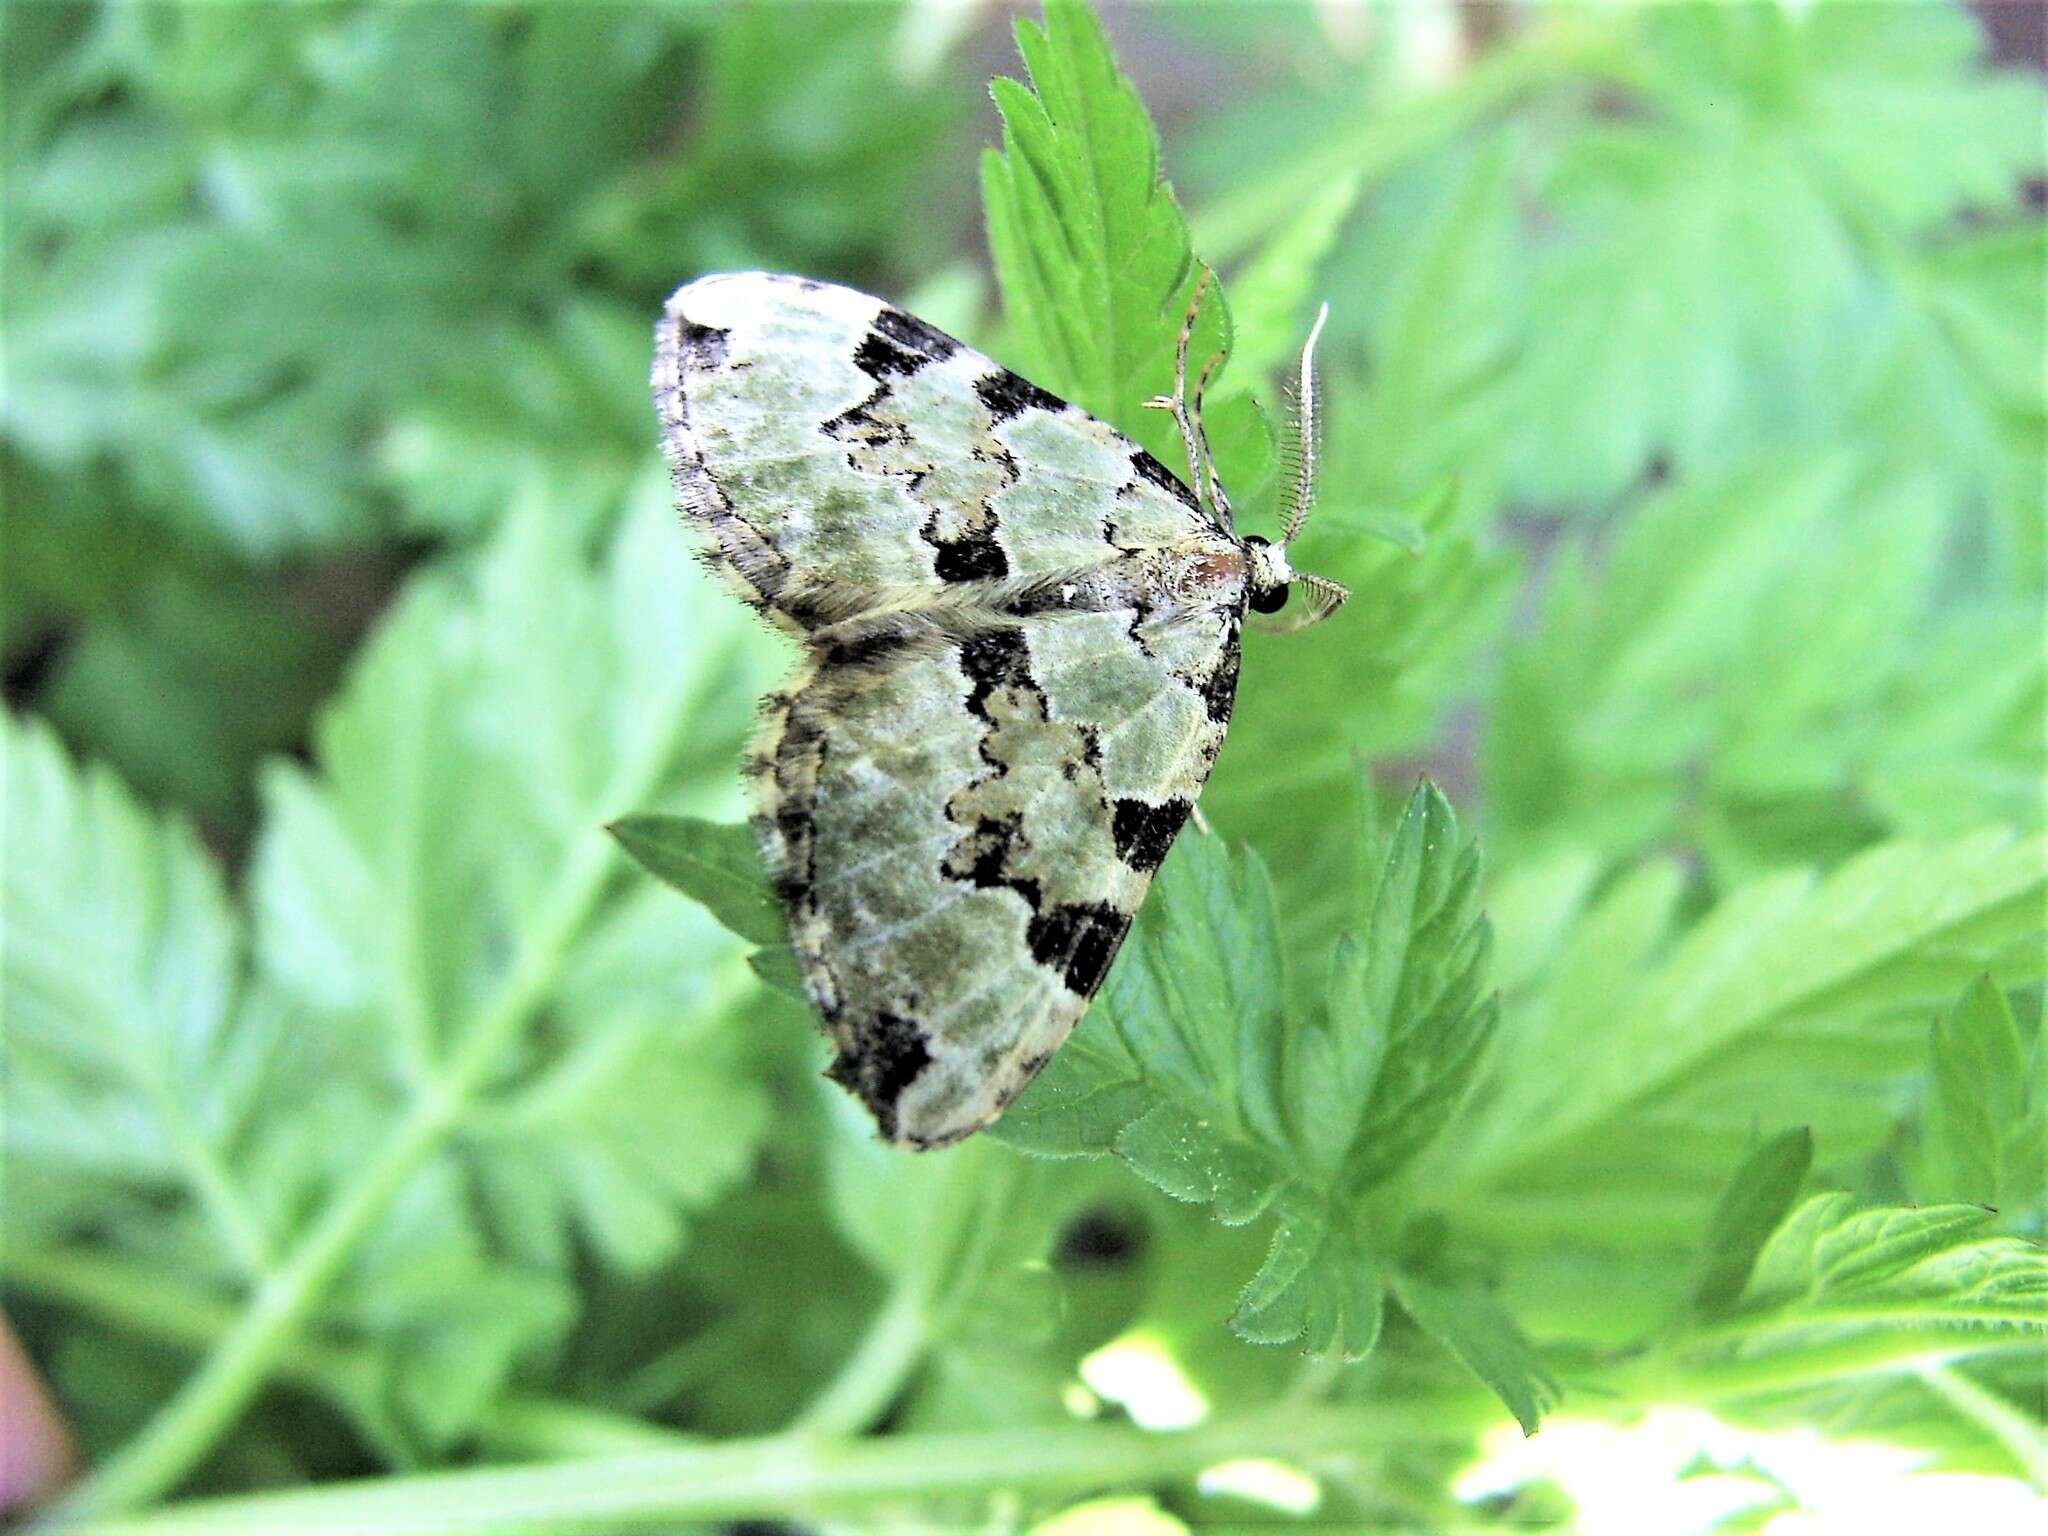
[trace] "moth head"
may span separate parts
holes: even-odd
[[[1289,561],[1285,544],[1275,545],[1257,534],[1244,539],[1247,562],[1248,607],[1259,615],[1276,615],[1286,608],[1296,587],[1301,588],[1304,601],[1301,610],[1270,628],[1289,631],[1308,627],[1330,616],[1350,596],[1348,588],[1326,578],[1295,570]]]
[[[1328,305],[1322,305],[1288,385],[1281,451],[1281,538],[1277,546],[1257,536],[1247,537],[1249,606],[1256,613],[1271,615],[1285,607],[1294,586],[1301,586],[1305,600],[1301,611],[1275,627],[1290,630],[1306,628],[1330,616],[1350,596],[1347,588],[1329,579],[1293,570],[1286,549],[1300,535],[1313,509],[1320,442],[1322,397],[1314,351],[1328,316]]]
[[[1254,612],[1265,615],[1278,613],[1286,606],[1297,574],[1290,565],[1284,545],[1275,545],[1261,536],[1251,535],[1244,540],[1248,563],[1249,608]]]

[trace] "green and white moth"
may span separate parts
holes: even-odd
[[[1307,610],[1293,628],[1326,617],[1347,595],[1337,584],[1292,571],[1285,552],[1311,505],[1315,443],[1314,332],[1295,379],[1282,542],[1237,537],[1187,387],[1188,324],[1182,328],[1176,393],[1149,403],[1174,413],[1188,451],[1188,484],[1115,430],[903,311],[846,288],[782,274],[707,275],[677,291],[657,328],[652,387],[681,510],[706,538],[706,557],[743,598],[805,647],[799,674],[770,698],[748,764],[763,855],[783,903],[809,995],[839,1051],[829,1073],[868,1103],[888,1140],[922,1148],[955,1142],[994,1120],[1071,1032],[1106,973],[1161,861],[1191,811],[1222,743],[1236,690],[1245,612],[1273,613],[1301,585]]]

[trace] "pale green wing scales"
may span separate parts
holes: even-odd
[[[785,906],[806,988],[840,1051],[832,1074],[861,1095],[893,1141],[938,1146],[985,1126],[1031,1078],[1084,1012],[1220,749],[1236,685],[1247,553],[1160,464],[1116,432],[911,316],[848,289],[760,273],[703,278],[676,293],[659,330],[654,385],[681,504],[707,538],[707,554],[746,598],[806,642],[804,669],[769,705],[749,766],[763,852]]]

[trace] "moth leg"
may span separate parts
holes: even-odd
[[[1190,806],[1190,815],[1198,831],[1204,836],[1212,836],[1212,831],[1197,803]]]
[[[1197,382],[1191,407],[1194,441],[1198,446],[1204,480],[1198,492],[1223,528],[1228,529],[1233,526],[1233,514],[1215,471],[1212,454],[1202,419],[1202,406],[1208,381],[1224,358],[1220,350],[1207,360]]]
[[[1173,415],[1187,456],[1188,470],[1187,484],[1220,527],[1227,532],[1231,527],[1227,508],[1220,513],[1214,499],[1204,495],[1203,465],[1208,457],[1206,441],[1201,434],[1198,420],[1190,414],[1188,383],[1188,355],[1192,336],[1212,275],[1207,266],[1201,266],[1191,301],[1185,314],[1176,345],[1174,390],[1171,396],[1157,396],[1143,403],[1147,408],[1167,410]],[[1213,486],[1213,471],[1211,467],[1208,483]]]

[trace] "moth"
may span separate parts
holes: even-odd
[[[1115,429],[878,298],[800,277],[754,272],[702,276],[674,293],[657,328],[652,387],[679,506],[732,590],[803,647],[799,671],[768,700],[747,763],[756,829],[810,999],[838,1051],[828,1074],[866,1101],[887,1140],[923,1149],[950,1144],[993,1122],[1067,1037],[1103,980],[1161,862],[1191,811],[1223,741],[1237,685],[1245,615],[1278,613],[1301,587],[1297,628],[1327,617],[1349,595],[1339,584],[1293,570],[1286,553],[1312,506],[1319,415],[1314,358],[1320,315],[1292,377],[1280,542],[1238,536],[1199,421],[1211,360],[1190,395],[1186,364],[1206,270],[1179,336],[1174,393],[1146,403],[1173,414],[1188,457],[1184,480]]]

